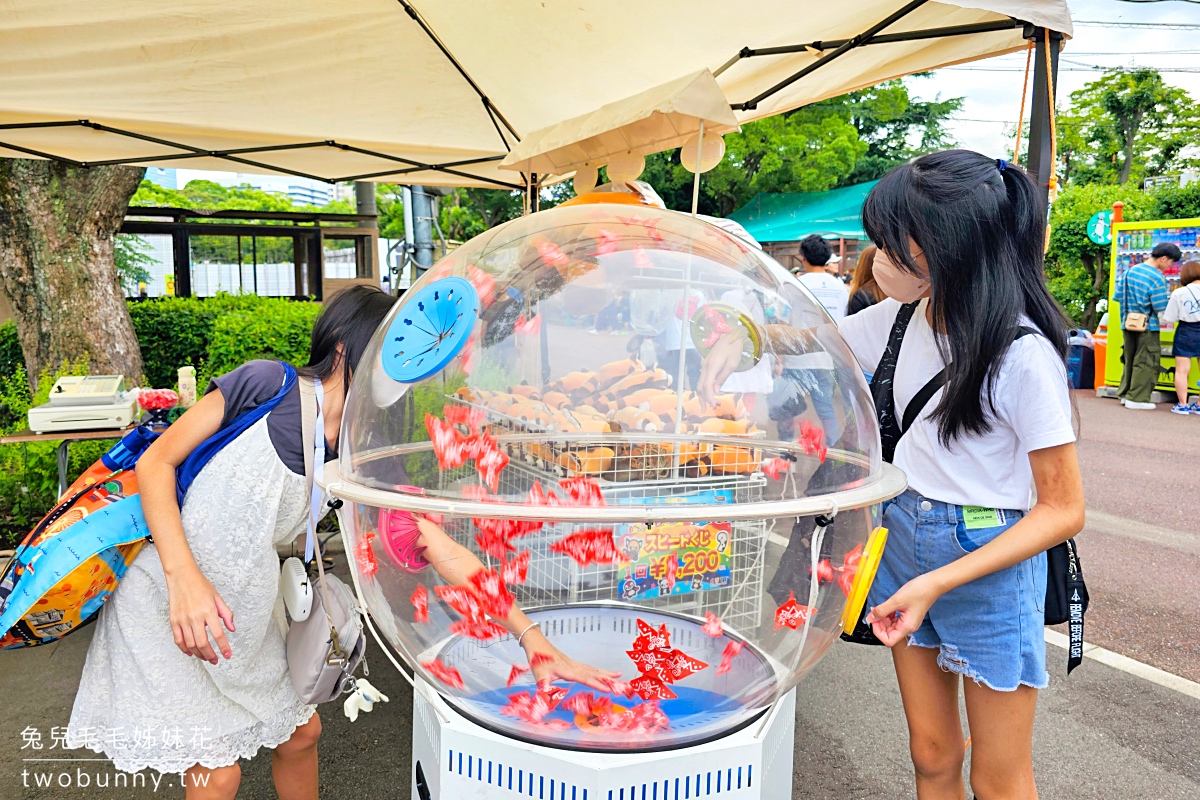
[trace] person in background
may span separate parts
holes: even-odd
[[[849,294],[848,289],[837,277],[829,273],[827,267],[832,256],[832,249],[827,241],[814,233],[802,240],[800,246],[803,271],[797,274],[797,278],[814,296],[836,322],[840,322],[845,315]]]
[[[849,289],[850,299],[847,307],[846,316],[852,315],[883,300],[886,296],[875,281],[873,271],[873,263],[877,249],[874,245],[870,245],[859,255],[852,282]]]
[[[1200,262],[1190,261],[1182,265],[1180,276],[1181,286],[1171,294],[1162,321],[1176,323],[1173,344],[1173,353],[1175,360],[1174,383],[1178,402],[1170,409],[1177,414],[1200,414],[1200,403],[1188,403],[1188,378],[1193,358],[1200,359]]]
[[[1148,261],[1134,265],[1116,278],[1113,298],[1119,303],[1121,328],[1124,340],[1122,357],[1123,367],[1118,393],[1124,406],[1132,410],[1153,410],[1156,406],[1150,400],[1160,369],[1161,347],[1158,315],[1165,311],[1168,301],[1168,284],[1162,271],[1180,259],[1182,254],[1175,244],[1161,243],[1155,246]],[[1130,313],[1146,314],[1148,318],[1144,331],[1127,330],[1126,322]]]

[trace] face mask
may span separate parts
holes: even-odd
[[[917,277],[898,267],[883,250],[879,249],[876,253],[873,265],[873,275],[876,282],[886,295],[904,304],[913,302],[927,295],[930,288],[930,281],[926,278]]]

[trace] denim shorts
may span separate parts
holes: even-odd
[[[1046,586],[1046,555],[1041,554],[947,592],[934,603],[919,628],[909,638],[909,645],[939,649],[938,664],[946,671],[961,674],[998,691],[1015,691],[1021,684],[1040,689],[1049,685],[1045,662],[1044,618]],[[945,565],[988,543],[1012,526],[1025,512],[998,509],[992,519],[990,514],[974,515],[971,527],[965,521],[963,507],[922,497],[911,489],[885,504],[882,523],[889,531],[886,547],[868,598],[867,608],[882,604],[907,581]]]

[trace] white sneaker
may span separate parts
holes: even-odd
[[[1120,403],[1123,407],[1124,406],[1128,403],[1127,402],[1126,398],[1122,397],[1118,399],[1120,399]]]
[[[1147,402],[1141,402],[1125,401],[1125,407],[1132,410],[1153,410],[1156,408],[1156,404]]]

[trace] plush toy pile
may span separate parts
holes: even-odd
[[[652,480],[669,477],[677,452],[685,477],[701,477],[711,474],[751,474],[758,468],[761,454],[756,447],[696,442],[676,443],[622,443],[607,434],[640,433],[675,433],[754,438],[759,432],[733,394],[719,395],[711,406],[692,391],[684,391],[682,398],[671,388],[672,378],[662,368],[648,368],[636,357],[608,363],[596,371],[572,372],[546,385],[544,392],[525,384],[511,386],[504,392],[463,387],[455,394],[460,401],[487,410],[492,420],[519,432],[573,434],[557,441],[552,435],[539,442],[505,442],[510,457],[561,476],[587,475],[613,481]],[[595,434],[595,444],[588,444],[586,434]]]

